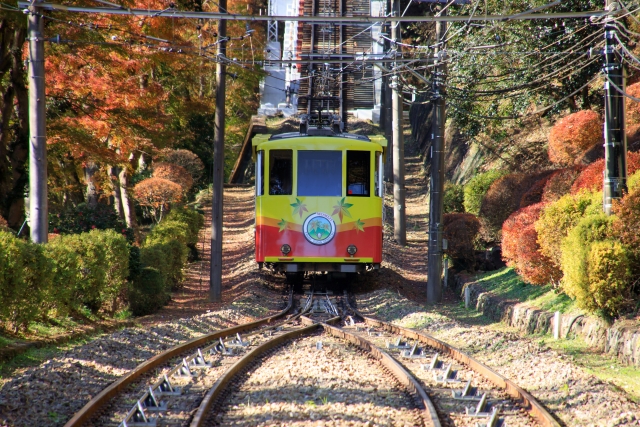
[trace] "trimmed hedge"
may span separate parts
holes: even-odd
[[[549,258],[557,267],[561,267],[562,263],[561,246],[563,240],[582,217],[589,215],[599,214],[602,210],[602,193],[596,193],[582,192],[576,195],[566,195],[555,202],[549,204],[544,207],[541,212],[540,217],[535,224],[535,228],[538,235],[538,242],[540,246],[540,252]]]
[[[476,175],[464,186],[464,207],[466,212],[476,215],[479,213],[482,201],[487,191],[496,179],[497,180],[508,173],[506,171],[496,170],[492,170],[487,172]]]
[[[150,267],[146,267],[141,270],[139,274],[129,287],[129,292],[128,296],[130,309],[133,315],[140,316],[154,313],[164,306],[170,299],[170,294],[167,290],[164,274],[157,269]]]
[[[513,267],[526,282],[538,285],[544,285],[558,280],[561,276],[561,272],[548,257],[542,254],[538,242],[538,235],[535,225],[545,204],[539,203],[521,209],[512,214],[503,224],[502,233],[502,256],[508,266]]]
[[[443,238],[447,239],[448,247],[446,253],[463,266],[472,269],[474,268],[475,260],[474,242],[480,229],[480,222],[476,216],[468,213],[451,213],[443,215]]]
[[[465,209],[464,206],[464,186],[458,184],[446,183],[444,187],[443,201],[444,213],[463,213]]]
[[[578,303],[586,308],[591,291],[588,268],[590,250],[593,243],[610,238],[612,230],[612,218],[602,213],[587,216],[578,220],[575,226],[571,229],[561,245],[561,265],[563,273],[562,288],[570,297],[576,299]]]
[[[88,233],[59,236],[46,245],[34,244],[17,238],[12,234],[0,231],[0,297],[2,301],[0,305],[0,321],[14,330],[25,330],[32,321],[53,316],[65,315],[70,311],[78,310],[84,305],[94,312],[101,310],[114,312],[117,298],[125,287],[125,280],[128,274],[129,248],[124,236],[111,230],[94,230]]]
[[[30,322],[35,320],[40,316],[42,303],[52,286],[52,280],[53,274],[51,261],[45,256],[43,247],[16,238],[12,233],[0,231],[0,301],[0,318],[6,326],[14,331],[25,330]]]

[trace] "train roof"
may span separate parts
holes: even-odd
[[[355,134],[343,133],[336,134],[332,132],[328,128],[328,132],[325,134],[302,134],[298,132],[291,132],[273,135],[270,136],[269,141],[279,140],[293,138],[318,137],[320,136],[325,137],[329,137],[344,138],[363,141],[372,141],[368,136]]]

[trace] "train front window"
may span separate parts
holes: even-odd
[[[370,176],[371,166],[370,151],[347,151],[347,173],[346,180],[347,196],[359,196],[366,197],[370,195]]]
[[[299,196],[335,196],[340,197],[342,194],[342,151],[312,151],[300,150],[298,153],[297,187]]]
[[[293,150],[269,150],[269,195],[292,195],[292,164]]]

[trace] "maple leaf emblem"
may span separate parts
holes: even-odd
[[[293,214],[294,216],[297,212],[299,215],[301,219],[302,217],[304,212],[308,212],[308,211],[305,204],[303,204],[301,200],[297,198],[296,199],[296,203],[290,204],[294,209]]]
[[[349,208],[353,206],[353,204],[345,202],[345,197],[342,198],[342,199],[338,201],[338,204],[333,206],[334,210],[332,213],[332,216],[337,214],[339,217],[341,224],[343,220],[343,216],[347,216],[347,217],[351,218],[351,216],[348,210]]]
[[[359,218],[354,224],[356,228],[356,231],[363,231],[364,233],[364,228],[365,222],[362,222]]]
[[[277,224],[279,227],[279,232],[281,232],[285,230],[287,225],[287,223],[283,218],[280,223],[279,221]]]

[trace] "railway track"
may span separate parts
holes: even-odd
[[[516,385],[462,352],[427,335],[363,316],[350,304],[348,295],[340,296],[310,291],[296,301],[291,294],[287,308],[275,316],[216,332],[180,345],[150,359],[100,393],[69,421],[65,426],[178,426],[231,425],[304,425],[315,421],[337,425],[510,426],[560,426],[557,422],[533,397]]]

